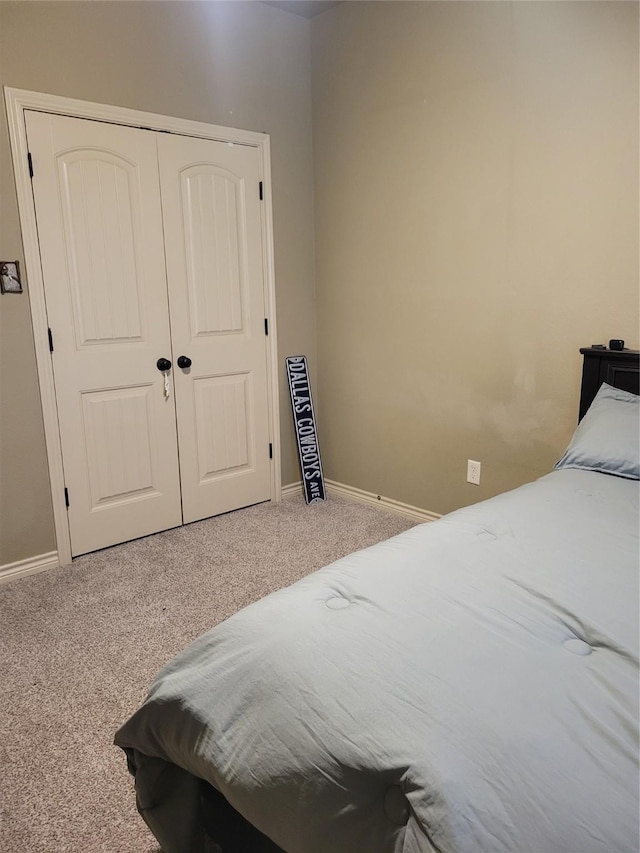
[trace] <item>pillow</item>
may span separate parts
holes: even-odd
[[[568,448],[563,457],[556,463],[555,468],[576,468],[611,474],[631,479],[640,479],[640,397],[632,393],[615,388],[603,383],[575,432]]]

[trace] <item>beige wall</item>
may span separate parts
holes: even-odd
[[[312,21],[319,428],[326,477],[436,512],[446,512],[545,474],[561,454],[576,423],[580,368],[579,347],[619,337],[638,347],[638,4],[613,2],[353,2],[340,5]],[[482,461],[482,486],[465,483],[467,458]]]
[[[267,133],[271,135],[277,312],[280,357],[305,352],[315,370],[309,21],[259,3],[239,2],[0,2],[0,84]],[[39,555],[55,549],[43,430],[27,295],[0,297],[0,565]],[[0,109],[0,259],[23,259],[4,109]],[[284,484],[299,478],[285,382],[281,394]]]

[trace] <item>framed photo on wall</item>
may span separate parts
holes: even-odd
[[[18,261],[8,262],[0,261],[0,293],[21,293],[23,289],[20,278]]]

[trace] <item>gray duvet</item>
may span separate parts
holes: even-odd
[[[201,828],[198,777],[212,783],[242,815],[289,853],[633,853],[638,851],[638,482],[597,473],[562,469],[515,491],[452,514],[343,559],[241,611],[197,640],[160,673],[144,704],[119,731],[115,742],[126,750],[135,773],[139,808],[168,853],[196,853],[210,849]]]

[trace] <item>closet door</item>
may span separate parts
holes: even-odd
[[[266,500],[271,496],[262,226],[259,187],[259,154],[255,147],[170,134],[158,134],[158,145],[175,375],[183,514],[185,523]]]
[[[174,526],[182,523],[173,388],[156,366],[159,357],[172,360],[157,157],[155,134],[139,129],[36,112],[26,112],[27,135],[34,166],[33,186],[49,325],[54,339],[52,355],[73,556]]]

